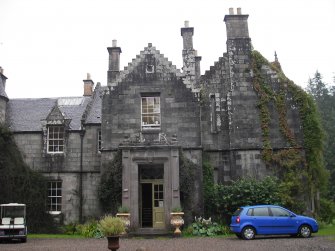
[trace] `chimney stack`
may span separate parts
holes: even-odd
[[[115,80],[119,74],[120,70],[120,53],[122,53],[121,48],[119,47],[117,47],[117,40],[113,40],[112,43],[112,47],[108,47],[107,49],[109,53],[109,66],[108,70],[107,83],[111,83],[111,82],[115,81]]]
[[[82,81],[84,82],[84,95],[82,96],[92,96],[93,92],[93,89],[94,83],[91,79],[91,77],[89,73],[87,73],[87,79]]]
[[[245,38],[249,38],[248,25],[248,21],[247,23],[248,17],[250,15],[243,15],[242,12],[241,8],[237,8],[237,13],[235,16],[233,8],[229,8],[229,15],[226,15],[224,19],[225,23],[226,23],[227,39]]]
[[[183,49],[182,53],[183,59],[183,71],[184,77],[183,81],[184,83],[187,87],[192,89],[192,91],[197,93],[200,90],[197,84],[198,80],[200,77],[200,63],[201,57],[197,56],[197,53],[195,49],[194,51],[193,44],[193,39],[194,29],[193,27],[189,27],[189,21],[185,21],[184,26],[181,30],[181,35],[183,38]]]
[[[193,39],[194,29],[193,27],[189,27],[189,21],[185,21],[184,23],[184,27],[182,28],[181,29],[181,35],[183,38],[183,49],[186,50],[193,50]]]

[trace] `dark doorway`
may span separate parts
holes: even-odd
[[[142,227],[153,227],[153,214],[152,195],[152,184],[150,183],[142,183],[142,195],[141,193],[142,201]]]

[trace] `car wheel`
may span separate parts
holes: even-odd
[[[302,225],[299,229],[299,235],[304,238],[309,238],[311,235],[311,227],[307,225]]]
[[[21,241],[22,243],[26,243],[27,242],[27,238],[25,237],[26,238],[21,238]]]
[[[250,240],[255,238],[256,233],[254,228],[249,226],[248,226],[244,228],[243,228],[242,232],[241,235],[242,233],[242,238],[246,240]]]

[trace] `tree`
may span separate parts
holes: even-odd
[[[333,86],[328,87],[327,83],[323,83],[322,76],[317,70],[313,78],[309,80],[307,88],[307,92],[311,95],[317,104],[320,115],[323,128],[326,134],[324,145],[324,157],[326,168],[330,171],[329,187],[328,196],[333,200],[335,200],[335,94],[335,87]],[[335,84],[335,78],[334,81]]]

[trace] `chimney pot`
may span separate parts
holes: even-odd
[[[112,41],[112,47],[117,47],[117,40],[115,39],[113,40]]]
[[[242,8],[237,8],[237,15],[241,15],[242,14],[241,9]]]
[[[87,80],[91,80],[91,76],[90,73],[87,73]]]
[[[229,8],[229,15],[234,15],[234,9],[233,8]]]
[[[189,22],[190,21],[186,20],[184,22],[184,27],[187,28],[189,27]]]
[[[3,74],[4,70],[0,65],[0,73]]]

